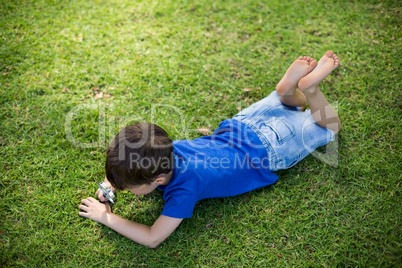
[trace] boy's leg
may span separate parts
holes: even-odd
[[[337,114],[333,108],[328,102],[320,90],[319,85],[324,78],[335,69],[339,66],[339,60],[337,56],[331,51],[327,51],[323,57],[319,61],[315,69],[310,73],[304,77],[300,79],[298,85],[299,89],[303,92],[306,97],[310,107],[313,118],[317,124],[323,127],[333,130],[335,134],[338,133],[341,127],[341,123],[339,118]]]
[[[292,63],[293,64],[289,67],[284,76],[278,84],[276,88],[276,92],[280,97],[280,101],[284,104],[291,107],[301,107],[302,110],[304,110],[306,106],[306,98],[304,94],[297,88],[299,80],[305,76],[309,73],[317,66],[317,62],[313,58],[304,56],[306,57],[300,57]]]

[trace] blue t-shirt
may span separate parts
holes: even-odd
[[[188,218],[192,216],[194,207],[199,200],[207,198],[232,196],[244,193],[273,183],[279,178],[268,169],[268,156],[265,148],[256,134],[251,128],[237,120],[231,119],[222,122],[211,136],[206,136],[192,140],[179,140],[173,142],[175,162],[169,185],[158,187],[165,192],[162,198],[166,201],[162,214],[174,218]]]

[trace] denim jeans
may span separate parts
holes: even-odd
[[[332,130],[324,128],[315,123],[310,110],[302,111],[297,107],[288,107],[281,103],[275,90],[267,97],[255,103],[236,114],[233,118],[246,124],[254,130],[260,139],[267,151],[271,171],[286,169],[295,165],[318,147],[322,146],[334,140],[334,134]]]

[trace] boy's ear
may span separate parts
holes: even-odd
[[[159,175],[158,175],[154,181],[156,183],[160,185],[163,185],[161,184],[165,183],[166,179],[165,176],[167,175],[163,173]]]

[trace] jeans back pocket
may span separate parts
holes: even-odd
[[[273,117],[268,120],[264,122],[266,126],[270,128],[276,135],[278,144],[282,144],[293,137],[295,134],[295,129],[293,125],[285,119],[277,117]]]

